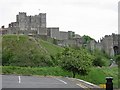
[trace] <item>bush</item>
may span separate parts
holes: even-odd
[[[77,50],[69,48],[65,48],[65,49],[62,54],[61,57],[61,67],[66,70],[69,71],[73,72],[73,78],[74,78],[76,73],[83,75],[86,75],[88,73],[92,63],[92,57],[85,49],[81,49]]]
[[[108,55],[97,49],[95,49],[92,53],[92,55],[94,55],[93,65],[96,66],[101,66],[99,67],[105,66],[109,66],[110,64],[110,58],[109,60],[110,57]]]
[[[118,65],[120,65],[120,55],[116,55],[118,56],[115,56],[115,60]]]
[[[99,67],[105,66],[105,62],[102,58],[101,56],[99,56],[95,57],[95,59],[93,61],[93,65],[96,66],[101,66]]]

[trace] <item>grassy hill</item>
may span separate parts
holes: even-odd
[[[14,35],[4,35],[2,38],[2,52],[3,50],[2,55],[3,65],[9,65],[26,66],[49,66],[53,64],[53,62],[51,60],[50,55],[53,55],[58,53],[62,51],[63,49],[63,48],[50,43],[37,38],[37,39],[35,38],[23,35],[18,35],[20,36]]]
[[[2,73],[5,74],[12,74],[29,75],[41,75],[48,76],[46,75],[55,76],[72,76],[72,73],[67,71],[64,71],[61,67],[57,66],[54,66],[54,62],[51,58],[50,56],[61,52],[65,49],[63,48],[58,46],[51,43],[45,41],[41,39],[31,37],[23,35],[18,35],[20,36],[14,35],[6,35],[2,36],[2,41],[0,38],[0,46],[2,42],[2,52],[0,55],[2,55],[2,64],[5,66],[2,66]],[[93,83],[98,85],[101,84],[105,84],[105,77],[110,76],[114,78],[113,80],[114,86],[115,87],[119,86],[118,85],[118,67],[104,67],[100,68],[96,67],[93,67],[89,73],[85,76],[77,75],[76,78],[79,78]],[[0,66],[0,70],[1,72],[1,68]]]
[[[46,49],[49,54],[54,55],[57,53],[64,51],[63,50],[63,48],[53,44],[40,39],[39,38],[39,42],[42,47]]]

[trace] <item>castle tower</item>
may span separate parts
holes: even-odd
[[[26,17],[27,17],[25,12],[19,12],[19,15],[16,16],[17,20],[17,21],[19,24],[19,29],[22,30],[27,30],[26,25],[27,27]]]
[[[46,20],[46,13],[41,13],[37,16],[41,17],[39,19],[40,21],[38,27],[38,34],[41,35],[47,35]]]

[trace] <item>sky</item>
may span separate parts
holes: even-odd
[[[73,31],[77,34],[81,35],[81,36],[85,35],[89,35],[90,36],[96,40],[98,40],[106,35],[110,35],[113,33],[118,33],[118,1],[120,0],[0,0],[0,27],[4,24],[6,28],[10,22],[15,22],[16,20],[16,15],[20,12],[26,12],[28,16],[29,15],[37,15],[40,13],[46,13],[47,23],[47,27],[59,27],[59,30],[62,31]]]

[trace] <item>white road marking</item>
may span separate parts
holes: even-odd
[[[19,83],[21,83],[21,79],[19,75],[18,78]]]
[[[81,84],[75,84],[83,88],[87,88],[89,87],[84,86]]]
[[[98,86],[91,83],[83,80],[77,79],[79,81],[89,85],[93,86],[98,88]]]
[[[65,83],[63,84],[67,84],[68,83],[60,79],[56,78],[54,79],[60,80],[58,81]]]

